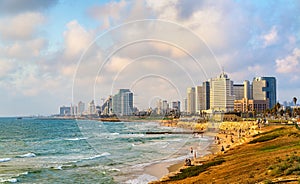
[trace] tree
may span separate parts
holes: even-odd
[[[275,106],[276,112],[278,112],[281,107],[281,104],[277,102]]]
[[[296,106],[297,102],[297,98],[295,97],[293,97],[293,101],[295,105],[295,107],[293,111],[295,112],[293,113],[296,118],[297,112],[297,107]]]
[[[297,98],[295,97],[293,97],[293,101],[296,107],[297,102]]]

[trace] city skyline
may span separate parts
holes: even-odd
[[[111,95],[106,98],[102,98],[102,105],[101,103],[97,105],[98,109],[96,111],[96,105],[93,100],[88,104],[88,110],[91,102],[94,110],[85,111],[84,115],[100,115],[109,116],[113,115],[130,116],[143,111],[151,111],[158,115],[166,113],[175,108],[177,112],[182,112],[187,115],[201,115],[204,111],[205,113],[224,112],[251,112],[255,111],[260,113],[273,108],[277,102],[277,86],[276,77],[253,77],[253,81],[245,80],[244,79],[243,84],[238,84],[231,80],[227,74],[223,71],[220,75],[207,81],[202,82],[202,85],[198,85],[193,87],[187,87],[186,96],[181,100],[185,103],[183,109],[181,109],[180,101],[174,101],[174,98],[170,101],[158,98],[156,102],[156,106],[149,106],[145,109],[140,109],[135,106],[133,96],[135,94],[128,89],[119,89],[117,94]],[[71,104],[71,107],[61,106],[59,116],[71,116],[69,115],[76,116],[81,115],[82,111],[75,110],[80,106],[81,100],[77,106]]]
[[[224,67],[231,80],[238,84],[242,84],[245,79],[251,81],[253,77],[274,76],[277,80],[277,101],[282,103],[286,101],[290,102],[294,96],[300,99],[300,73],[300,46],[299,1],[241,1],[231,0],[214,2],[210,1],[128,1],[124,0],[116,1],[63,1],[47,0],[43,1],[27,0],[2,0],[0,4],[0,97],[2,104],[0,108],[0,116],[35,115],[39,114],[46,115],[56,114],[60,105],[77,104],[80,100],[87,105],[93,99],[97,105],[102,99],[116,93],[117,89],[128,88],[133,92],[136,106],[143,110],[154,104],[158,98],[170,101],[175,100],[181,101],[183,107],[187,87],[200,85],[205,81],[218,75]],[[196,112],[201,107],[194,107]]]

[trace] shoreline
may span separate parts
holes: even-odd
[[[180,169],[185,168],[189,167],[188,166],[184,166],[185,159],[188,158],[192,160],[193,160],[193,159],[193,155],[189,153],[189,154],[179,156],[172,161],[161,161],[157,163],[154,163],[150,165],[145,167],[143,173],[149,175],[156,177],[157,179],[149,182],[152,183],[158,181],[162,181],[166,180],[169,176],[172,176],[178,173]],[[206,132],[200,137],[195,137],[199,140],[190,147],[196,148],[199,147],[199,141],[201,141],[201,139],[207,139],[209,145],[201,151],[197,150],[198,154],[202,156],[197,156],[196,162],[197,162],[199,158],[201,160],[206,159],[204,160],[208,159],[218,151],[218,150],[217,146],[213,140],[213,137],[218,133],[212,132]],[[186,146],[187,154],[189,151],[190,146]],[[195,165],[194,160],[193,163]]]
[[[196,158],[196,160],[192,160],[192,165],[200,165],[204,162],[211,160],[216,157],[225,153],[229,150],[235,147],[243,144],[250,141],[252,136],[257,134],[261,131],[256,122],[222,122],[218,132],[205,132],[204,135],[207,136],[214,137],[214,142],[210,144],[206,151],[210,153],[201,156]],[[149,182],[152,184],[161,182],[166,181],[171,177],[179,173],[181,169],[185,169],[191,166],[184,166],[184,161],[180,162],[174,163],[168,167],[169,168],[169,173],[160,178],[156,181]],[[224,150],[225,151],[221,151],[223,146]]]

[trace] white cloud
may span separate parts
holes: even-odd
[[[47,44],[47,42],[45,39],[41,38],[37,38],[35,39],[22,42],[16,42],[11,45],[7,46],[3,49],[5,53],[4,53],[7,57],[17,59],[15,58],[23,60],[32,58],[40,56],[41,51],[46,48]]]
[[[112,1],[104,5],[98,6],[93,6],[89,11],[90,14],[96,19],[102,21],[102,28],[106,29],[110,27],[111,23],[111,21],[115,21],[121,19],[124,13],[125,16],[124,12],[127,5],[127,2],[124,0],[120,0],[122,1],[116,2]]]
[[[37,28],[41,25],[46,21],[45,17],[40,13],[34,12],[26,12],[28,13],[19,14],[13,17],[8,17],[0,19],[0,29],[1,35],[0,35],[3,40],[23,40],[32,39],[35,35],[37,32]]]
[[[282,59],[276,59],[276,72],[281,73],[286,73],[299,72],[300,70],[300,66],[299,61],[300,63],[300,49],[298,48],[296,48],[292,51],[294,52],[290,55],[289,55]]]
[[[275,44],[278,40],[279,39],[276,26],[273,26],[270,31],[266,34],[263,35],[262,38],[264,42],[263,45],[264,48],[269,46]]]
[[[11,61],[12,60],[2,59],[0,57],[0,78],[6,77],[14,70],[15,66],[15,62]]]
[[[129,64],[131,63],[131,60],[127,58],[122,58],[117,56],[113,56],[115,57],[112,57],[110,61],[105,67],[108,71],[113,72],[121,72],[121,70]]]
[[[147,6],[151,8],[155,15],[157,15],[157,18],[161,19],[170,20],[175,20],[177,17],[178,11],[176,8],[176,4],[179,2],[176,0],[163,0],[165,1],[157,0],[146,0]]]
[[[75,20],[74,20],[65,25],[67,26],[67,30],[64,33],[64,40],[65,48],[64,53],[67,58],[71,58],[76,57],[79,59],[80,54],[82,54],[82,53],[92,41],[93,37],[93,33],[89,32],[83,27]]]
[[[254,77],[255,76],[261,76],[265,75],[263,66],[257,64],[253,66],[248,66],[248,72],[252,73]]]

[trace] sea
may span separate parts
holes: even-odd
[[[215,139],[209,136],[186,134],[146,134],[146,132],[181,131],[185,131],[179,128],[162,126],[156,122],[105,122],[89,120],[66,120],[31,118],[0,118],[0,183],[52,183],[122,183],[147,183],[159,179],[149,174],[145,173],[145,168],[157,163],[168,162],[182,162],[187,158],[191,158],[190,147],[197,151],[198,156],[204,155],[208,153],[207,149]]]

